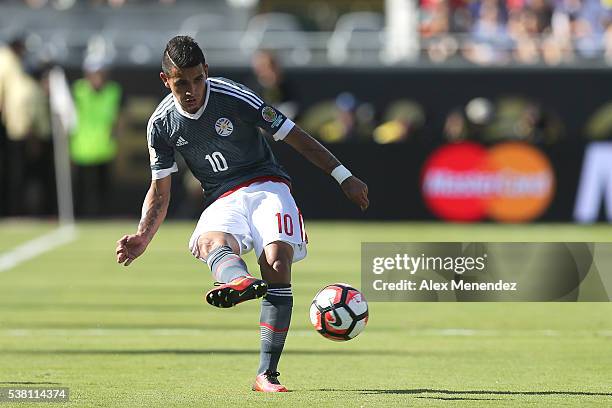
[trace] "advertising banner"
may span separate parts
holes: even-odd
[[[503,222],[522,222],[534,220],[547,210],[553,198],[555,189],[555,174],[549,159],[536,147],[525,143],[511,142],[498,144],[488,149],[476,143],[464,142],[442,146],[431,154],[424,164],[422,180],[422,194],[427,207],[439,218],[450,221],[476,221],[487,219]]]

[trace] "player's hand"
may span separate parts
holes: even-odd
[[[142,254],[145,250],[149,242],[145,237],[137,234],[125,235],[117,242],[116,255],[117,253],[117,262],[126,266],[130,265],[132,261]]]
[[[342,190],[349,199],[359,206],[362,211],[364,211],[369,207],[368,190],[367,185],[355,176],[351,176],[343,181],[341,185]]]

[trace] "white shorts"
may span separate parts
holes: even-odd
[[[291,244],[294,250],[293,262],[298,262],[306,257],[306,234],[301,214],[290,192],[289,188],[285,183],[273,181],[264,181],[251,184],[216,200],[204,210],[190,239],[189,246],[193,255],[201,259],[199,255],[198,240],[201,235],[207,232],[216,231],[232,234],[240,245],[241,256],[254,248],[258,260],[267,244],[277,241],[281,241]]]

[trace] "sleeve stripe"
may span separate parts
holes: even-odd
[[[162,116],[171,108],[173,104],[173,100],[171,98],[168,102],[164,103],[164,106],[160,109],[157,110],[152,116],[153,120],[154,120]]]
[[[246,102],[250,105],[255,109],[259,109],[260,106],[259,106],[255,104],[249,99],[245,97],[232,93],[232,92],[220,89],[216,89],[211,87],[211,91],[221,93],[233,96]]]
[[[162,117],[168,110],[172,106],[171,101],[172,103],[172,98],[168,98],[167,102],[166,100],[162,101],[158,107],[154,112],[148,122],[147,127],[147,139],[149,140],[153,124],[156,120]]]
[[[250,100],[259,107],[263,104],[263,102],[257,98],[251,96],[246,93],[234,89],[229,87],[223,86],[217,84],[211,83],[211,89],[216,90],[224,90],[232,93],[233,94],[239,95]]]
[[[258,96],[258,95],[251,91],[240,87],[231,83],[221,80],[217,78],[210,78],[211,82],[218,86],[222,86],[236,90],[246,94],[252,97],[262,104],[265,102]]]
[[[152,119],[158,117],[162,114],[166,112],[169,107],[171,107],[171,105],[173,101],[171,97],[166,97],[159,105],[153,113],[151,117]]]
[[[277,132],[272,136],[275,141],[279,141],[284,139],[295,125],[293,121],[288,118],[287,118]]]
[[[154,112],[152,116],[155,116],[163,111],[169,106],[172,101],[172,94],[168,94],[160,103]]]
[[[175,161],[173,165],[171,168],[169,168],[156,170],[152,170],[152,179],[155,180],[161,179],[166,177],[175,172],[178,172],[178,167]]]
[[[218,86],[222,86],[239,91],[248,95],[252,97],[261,104],[265,103],[264,102],[259,96],[252,92],[248,90],[242,88],[238,86],[221,80],[217,78],[210,78],[211,82]]]

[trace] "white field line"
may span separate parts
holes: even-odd
[[[160,329],[100,328],[92,329],[8,329],[0,330],[0,337],[58,336],[62,337],[67,336],[71,337],[80,336],[137,336],[141,335],[148,336],[209,336],[211,331],[222,330],[222,328],[214,329],[176,329],[172,328]],[[406,330],[397,335],[415,337],[534,337],[612,337],[612,330],[575,331],[543,330],[493,330],[471,329],[424,329],[422,330]],[[314,330],[292,329],[289,333],[294,336],[304,336],[317,335]],[[231,334],[246,334],[259,333],[255,326],[253,329],[231,330]]]
[[[4,272],[9,270],[28,260],[32,259],[55,248],[73,241],[77,234],[75,226],[70,225],[60,227],[48,233],[22,244],[7,252],[0,254],[0,272]]]

